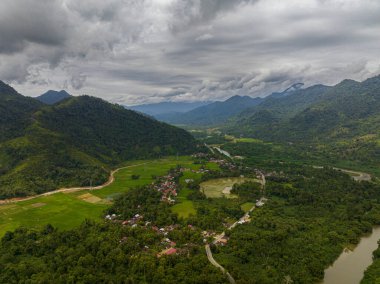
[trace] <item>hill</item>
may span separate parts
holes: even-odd
[[[66,186],[79,186],[102,183],[107,180],[111,168],[128,159],[155,157],[180,153],[189,153],[193,151],[195,146],[195,139],[184,130],[162,123],[126,109],[121,106],[111,104],[99,99],[87,96],[73,97],[52,106],[44,105],[36,100],[24,97],[5,84],[1,82],[0,106],[2,111],[0,117],[1,136],[0,145],[0,198],[29,195],[43,192]]]
[[[16,137],[20,135],[24,132],[26,127],[30,124],[31,114],[42,106],[42,104],[32,98],[24,97],[18,93],[12,88],[6,84],[0,81],[0,142]]]
[[[237,137],[242,136],[256,138],[269,142],[276,142],[295,149],[309,160],[314,161],[320,156],[331,165],[339,161],[343,167],[358,166],[363,169],[377,173],[380,159],[380,75],[361,82],[350,80],[345,80],[333,87],[315,86],[296,92],[283,98],[269,99],[258,106],[250,109],[237,116],[231,124],[224,127],[224,131]]]
[[[126,106],[126,108],[147,114],[155,117],[163,115],[167,115],[187,112],[199,107],[212,103],[212,102],[205,101],[203,102],[165,102],[150,104],[145,104],[133,106]]]
[[[261,103],[263,99],[259,98],[252,98],[248,96],[234,96],[222,102],[216,102],[203,106],[197,108],[185,113],[165,117],[161,116],[160,118],[165,121],[174,124],[199,125],[197,126],[212,125],[219,125],[225,123],[228,119],[246,109],[253,106],[257,105]]]
[[[302,90],[297,91],[283,98],[269,98],[258,106],[245,111],[236,118],[235,125],[239,125],[242,133],[268,140],[285,141],[335,141],[345,139],[350,139],[366,135],[373,135],[378,136],[380,132],[380,84],[380,75],[361,82],[346,80],[332,87],[318,85]]]
[[[63,100],[71,97],[71,95],[64,90],[58,91],[50,90],[45,93],[37,97],[36,98],[36,99],[45,104],[52,105],[59,102]]]

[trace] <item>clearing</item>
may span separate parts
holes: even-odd
[[[238,184],[242,183],[246,181],[255,180],[250,178],[234,177],[236,178],[220,178],[214,179],[204,182],[200,184],[201,188],[207,197],[212,198],[218,198],[222,197],[231,198],[237,198],[237,195],[231,194],[230,191],[232,188],[234,184]]]

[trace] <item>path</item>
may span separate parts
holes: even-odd
[[[215,260],[212,255],[211,249],[209,244],[206,244],[205,247],[207,256],[211,264],[219,268],[222,272],[226,274],[230,282],[231,283],[235,283],[235,281],[231,275],[218,263]],[[255,209],[256,205],[256,203],[251,209],[242,216],[239,220],[235,222],[230,226],[229,225],[228,230],[231,230],[236,227],[239,223],[240,221],[244,221],[248,218],[250,213]],[[222,233],[216,236],[212,244],[216,244],[225,236],[225,232],[222,232]],[[263,190],[264,190],[266,183],[265,175],[261,172],[260,173],[261,178],[260,182]],[[264,197],[263,196],[260,200],[260,201],[264,201]]]
[[[144,162],[146,163],[142,163],[123,167],[119,168],[115,170],[110,173],[110,176],[107,182],[101,185],[93,187],[88,186],[84,187],[63,188],[32,196],[20,198],[13,198],[2,200],[0,200],[0,205],[15,203],[23,201],[31,200],[39,197],[43,197],[52,195],[57,193],[81,191],[82,190],[98,190],[108,186],[113,183],[115,179],[114,175],[119,171],[123,169],[128,168],[134,167],[150,163],[151,162]]]
[[[205,246],[206,252],[208,259],[212,265],[220,269],[223,273],[227,275],[228,279],[231,284],[235,284],[236,282],[233,277],[229,274],[229,272],[224,269],[213,257],[209,244],[206,244]]]

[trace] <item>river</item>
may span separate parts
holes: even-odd
[[[380,227],[375,227],[370,235],[362,237],[359,243],[353,251],[345,250],[334,263],[334,264],[325,270],[325,275],[322,284],[338,284],[342,283],[347,284],[359,284],[364,275],[364,272],[368,266],[372,264],[372,252],[378,248],[377,242],[380,238]]]

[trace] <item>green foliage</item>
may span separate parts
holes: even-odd
[[[380,130],[379,126],[380,116],[380,99],[379,95],[380,87],[380,75],[360,83],[354,81],[346,80],[333,87],[315,86],[302,90],[296,91],[284,97],[269,97],[259,105],[243,112],[236,120],[234,127],[228,128],[228,132],[233,133],[237,136],[241,135],[273,141],[289,142],[315,142],[319,141],[330,142],[345,140],[351,140],[369,134],[379,135]]]
[[[379,214],[380,189],[379,185],[365,182],[357,183],[345,174],[330,169],[296,168],[283,172],[283,178],[267,178],[266,194],[270,201],[262,208],[254,210],[252,214],[253,222],[238,227],[229,233],[230,240],[227,247],[217,248],[214,256],[240,283],[282,283],[289,275],[294,283],[318,283],[323,277],[324,269],[336,259],[346,245],[357,243],[361,235],[371,231],[373,225],[380,223]]]
[[[0,248],[0,283],[145,283],[225,283],[225,277],[209,263],[203,250],[193,246],[190,250],[184,247],[182,254],[157,258],[156,254],[162,249],[160,243],[162,237],[150,229],[124,227],[119,224],[98,224],[86,221],[76,230],[60,232],[48,225],[41,231],[34,231],[21,228],[12,233],[7,233],[1,241]],[[199,232],[185,228],[176,230],[171,238],[179,244],[199,240]]]
[[[62,187],[73,186],[95,185],[103,183],[108,179],[110,169],[124,161],[136,158],[148,158],[166,155],[174,155],[193,152],[195,148],[195,139],[185,131],[151,119],[117,105],[113,105],[102,100],[86,96],[78,97],[73,97],[53,106],[45,106],[33,99],[24,97],[5,84],[1,83],[0,88],[0,199],[17,196],[22,196],[41,193]]]

